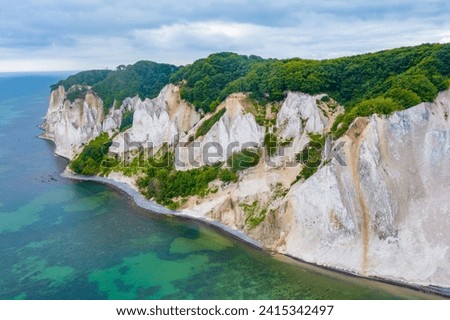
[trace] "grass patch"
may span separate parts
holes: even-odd
[[[278,145],[278,140],[276,135],[272,133],[267,133],[264,138],[264,143],[266,150],[267,153],[270,157],[276,154]]]
[[[209,183],[218,179],[226,183],[238,181],[236,173],[228,169],[222,169],[220,163],[213,166],[206,166],[185,171],[176,171],[174,164],[174,157],[172,152],[167,152],[158,159],[155,158],[149,159],[144,175],[138,179],[138,186],[146,197],[154,200],[161,204],[173,209],[177,208],[179,204],[172,199],[178,198],[184,198],[195,195],[204,196],[212,192],[218,192],[215,188],[209,188]]]
[[[246,216],[245,223],[248,227],[249,229],[253,229],[262,223],[266,217],[267,211],[266,209],[262,209],[257,201],[255,201],[251,204],[241,204],[239,205],[240,207],[244,212]]]
[[[252,167],[256,166],[259,162],[260,160],[260,156],[257,150],[251,149],[245,149],[241,151],[233,153],[231,157],[228,159],[227,163],[228,165],[231,169],[231,171],[236,172]]]
[[[199,127],[195,135],[195,138],[206,135],[207,133],[218,120],[223,116],[226,111],[225,107],[215,114],[208,119],[203,122]]]
[[[96,175],[101,173],[104,174],[112,169],[118,163],[113,159],[107,156],[108,150],[112,143],[112,142],[107,133],[103,133],[96,138],[92,140],[85,146],[83,150],[77,157],[77,158],[70,163],[69,166],[75,173],[86,175]]]
[[[296,181],[303,179],[307,179],[313,175],[318,169],[322,163],[322,154],[325,144],[325,136],[318,134],[314,134],[310,133],[309,135],[310,141],[304,148],[302,152],[297,155],[297,160],[304,165]]]
[[[122,132],[130,128],[132,128],[131,127],[133,123],[133,112],[131,111],[126,111],[123,115],[119,131]]]

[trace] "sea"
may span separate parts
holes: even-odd
[[[432,299],[437,297],[414,290],[348,275],[305,264],[283,256],[275,256],[249,245],[222,231],[193,220],[161,215],[137,207],[127,195],[109,186],[95,182],[70,180],[60,176],[68,161],[54,155],[54,143],[37,137],[43,132],[39,127],[47,110],[50,85],[67,76],[65,73],[45,74],[0,74],[0,299],[60,299],[64,300],[85,299],[391,299]]]

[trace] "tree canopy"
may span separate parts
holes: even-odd
[[[51,90],[55,89],[61,85],[67,90],[74,85],[91,86],[105,79],[112,71],[110,70],[90,70],[88,71],[83,71],[71,76],[64,80],[61,80],[57,83],[50,86]]]
[[[354,116],[374,112],[389,112],[413,106],[421,102],[433,100],[439,91],[448,88],[450,76],[450,44],[424,44],[413,47],[407,47],[341,58],[325,60],[307,60],[298,58],[281,60],[241,55],[227,52],[217,53],[180,68],[172,65],[143,61],[128,66],[120,65],[115,71],[97,70],[81,72],[57,83],[67,88],[74,84],[89,85],[103,100],[106,108],[111,107],[115,99],[119,104],[125,97],[138,95],[142,98],[155,97],[168,81],[181,85],[181,97],[205,112],[211,112],[230,94],[236,92],[246,92],[258,103],[283,100],[287,91],[298,91],[311,94],[325,93],[345,107],[347,115],[338,119],[345,122],[341,127],[346,127]],[[381,107],[379,103],[386,103],[387,107]],[[373,107],[375,102],[378,107]]]
[[[419,101],[432,101],[438,92],[448,87],[450,75],[450,45],[426,44],[415,47],[408,47],[342,58],[318,61],[314,60],[291,59],[287,60],[265,60],[252,65],[246,75],[227,84],[220,96],[225,97],[230,93],[238,91],[250,92],[253,98],[260,100],[277,101],[283,99],[286,91],[299,91],[311,94],[326,93],[348,109],[353,107],[364,100],[386,95],[390,97],[403,107],[409,107]]]
[[[94,84],[93,89],[103,100],[106,107],[111,107],[115,99],[119,103],[127,97],[138,95],[143,99],[156,97],[164,86],[169,83],[169,76],[179,68],[175,66],[167,64],[161,64],[150,61],[139,61],[133,65],[123,66],[119,66],[116,71],[112,72],[102,81]]]
[[[194,104],[197,109],[201,109],[205,112],[214,111],[216,106],[224,99],[220,94],[227,84],[237,79],[246,75],[249,71],[251,66],[257,62],[263,61],[261,57],[240,55],[233,53],[223,52],[209,55],[207,58],[195,61],[193,64],[183,67],[171,77],[171,81],[175,83],[177,82],[182,83],[181,97]]]
[[[91,86],[93,90],[103,99],[105,108],[108,109],[112,106],[115,99],[119,104],[127,97],[138,95],[143,99],[156,97],[162,88],[169,83],[169,78],[171,74],[178,70],[178,67],[168,64],[161,64],[150,61],[140,61],[134,64],[126,66],[122,65],[118,66],[115,71],[105,70],[96,70],[84,71],[71,76],[64,80],[60,81],[56,84],[51,86],[51,89],[55,89],[58,85],[63,85],[67,91],[71,86],[77,84]]]

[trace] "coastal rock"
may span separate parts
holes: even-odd
[[[102,132],[103,110],[103,101],[93,93],[88,90],[83,99],[76,99],[72,103],[67,99],[65,90],[63,86],[60,86],[51,92],[48,111],[45,117],[45,121],[43,125],[44,131],[43,137],[54,141],[56,146],[55,153],[69,159],[73,158],[75,154],[79,152],[82,146],[97,136]]]
[[[450,122],[448,118],[450,102],[450,90],[440,94],[434,103],[423,103],[415,107],[395,113],[389,117],[372,116],[367,119],[357,119],[346,135],[340,140],[345,142],[342,154],[347,165],[343,166],[334,160],[307,180],[294,184],[286,198],[286,204],[293,218],[291,231],[286,238],[286,244],[281,251],[309,262],[340,269],[367,276],[373,276],[422,285],[433,285],[450,287],[450,238],[446,230],[450,229],[450,205],[447,198],[450,192]]]
[[[179,88],[173,85],[166,85],[155,99],[148,99],[142,100],[137,97],[124,102],[129,110],[134,111],[132,127],[124,132],[120,133],[115,137],[109,150],[111,153],[119,155],[132,150],[140,148],[153,148],[154,153],[165,143],[172,145],[176,143],[179,135],[189,130],[193,125],[199,121],[200,117],[193,107],[180,99],[179,94]]]
[[[323,132],[328,120],[323,113],[317,106],[316,99],[317,101],[318,96],[312,96],[307,94],[296,92],[288,92],[287,96],[282,105],[277,117],[277,121],[276,125],[278,129],[278,134],[282,139],[291,138],[296,138],[299,134],[301,132],[305,131],[309,133],[321,133]]]
[[[178,148],[177,159],[179,159],[176,164],[178,170],[186,170],[191,168],[225,161],[230,157],[232,153],[244,148],[261,146],[264,138],[265,128],[257,124],[254,116],[251,112],[247,112],[244,103],[247,95],[241,94],[232,94],[219,106],[217,112],[224,108],[225,112],[203,137],[200,137],[185,147]],[[190,137],[194,135],[195,131],[201,123],[210,117],[206,117],[189,133]],[[208,153],[211,156],[205,157]]]
[[[301,163],[290,167],[270,166],[265,162],[240,172],[237,183],[222,183],[217,180],[210,184],[212,192],[205,197],[194,196],[184,200],[180,211],[194,217],[216,221],[233,229],[243,231],[269,250],[287,254],[305,261],[361,275],[393,280],[415,285],[450,287],[450,205],[448,198],[450,191],[450,90],[440,93],[434,103],[424,103],[388,116],[376,116],[355,119],[346,134],[334,143],[328,138],[325,149],[338,149],[342,161],[333,158],[308,179],[297,181]],[[203,157],[205,149],[210,146],[211,162],[225,162],[234,151],[250,146],[261,147],[267,130],[273,130],[281,141],[293,141],[289,153],[275,156],[290,158],[304,148],[311,133],[323,135],[329,130],[336,116],[343,110],[332,101],[329,105],[321,102],[321,97],[289,92],[278,113],[275,128],[265,128],[256,122],[255,113],[244,94],[231,94],[215,111],[224,113],[204,136],[196,137],[197,129],[214,115],[207,115],[201,119],[194,107],[181,100],[178,86],[167,85],[155,99],[126,98],[119,108],[111,110],[104,119],[102,101],[91,92],[72,103],[68,102],[63,86],[52,92],[44,128],[44,137],[55,140],[57,153],[68,158],[79,152],[83,145],[104,131],[112,134],[117,132],[126,111],[134,112],[132,128],[116,135],[110,148],[111,153],[119,154],[136,148],[153,146],[156,151],[165,143],[176,145],[176,170],[186,170],[206,164]]]
[[[309,134],[323,134],[328,132],[337,115],[344,112],[343,108],[333,101],[329,100],[333,108],[326,103],[322,102],[321,99],[324,95],[317,95],[313,96],[298,92],[288,92],[287,96],[283,103],[277,116],[276,126],[277,130],[277,134],[281,141],[291,141],[291,147],[284,152],[284,156],[293,159],[296,153],[302,151],[305,146],[309,141]]]

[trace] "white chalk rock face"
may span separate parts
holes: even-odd
[[[211,128],[204,137],[200,137],[185,148],[178,148],[176,165],[178,170],[184,170],[208,164],[225,161],[230,157],[232,153],[243,148],[261,146],[264,138],[265,128],[257,124],[253,114],[245,112],[244,108],[241,102],[246,96],[242,94],[232,94],[218,108],[218,112],[224,107],[226,111],[222,116]]]
[[[288,94],[282,105],[277,117],[276,128],[277,126],[277,133],[280,138],[286,140],[292,140],[292,146],[287,150],[285,150],[284,155],[292,160],[295,156],[295,153],[300,152],[309,141],[309,133],[323,134],[328,124],[328,119],[323,110],[318,107],[317,100],[322,96],[312,96],[307,94],[296,92],[288,92]]]
[[[179,88],[172,85],[166,85],[155,99],[146,99],[143,101],[136,97],[125,102],[130,110],[134,110],[132,127],[124,132],[117,135],[114,139],[109,151],[116,154],[119,154],[139,148],[152,148],[155,152],[165,143],[172,145],[178,141],[178,135],[190,129],[199,119],[199,115],[195,112],[194,108],[180,99],[179,94]]]
[[[288,236],[283,250],[287,253],[310,262],[354,272],[368,276],[374,276],[422,285],[450,286],[450,203],[447,198],[450,193],[450,90],[440,94],[434,103],[424,103],[412,108],[398,112],[388,117],[373,116],[368,119],[357,119],[347,134],[341,140],[346,142],[342,153],[347,166],[343,166],[334,160],[303,183],[299,182],[292,187],[287,197],[288,206],[292,212],[294,226]]]
[[[294,138],[304,131],[314,133],[322,133],[326,126],[327,120],[322,111],[318,108],[316,101],[318,97],[296,92],[289,92],[277,116],[277,123],[278,133],[281,138]]]
[[[308,179],[291,185],[298,175],[298,168],[269,167],[264,164],[242,171],[237,183],[224,184],[214,181],[218,191],[204,198],[192,197],[182,209],[195,216],[216,220],[231,227],[243,230],[270,249],[291,255],[309,262],[355,273],[421,285],[430,285],[450,288],[450,182],[450,89],[439,94],[435,102],[422,104],[389,116],[374,116],[356,119],[347,133],[333,145],[345,142],[339,154],[343,162],[336,157]],[[118,109],[113,109],[104,117],[102,100],[91,93],[72,103],[68,102],[63,86],[51,92],[49,107],[44,124],[44,137],[55,141],[57,153],[70,159],[81,150],[82,146],[104,131],[112,134],[119,129],[125,111],[134,111],[132,127],[114,138],[110,151],[117,154],[136,148],[153,146],[156,150],[164,143],[176,144],[176,166],[178,170],[185,170],[206,164],[204,156],[208,148],[210,153],[209,163],[228,160],[232,152],[250,146],[260,146],[264,140],[265,128],[257,124],[243,94],[231,94],[217,109],[226,111],[204,136],[192,139],[201,124],[213,115],[201,119],[192,106],[181,100],[178,86],[167,85],[155,99],[126,98]],[[289,92],[277,116],[277,134],[281,139],[293,141],[292,154],[301,150],[308,141],[308,133],[325,134],[337,113],[316,105],[320,97]],[[264,214],[262,222],[253,228],[248,225],[248,213]],[[179,141],[187,141],[187,147],[180,146]]]
[[[122,104],[117,108],[113,106],[105,117],[102,127],[103,132],[108,132],[109,136],[115,131],[119,129],[122,123],[122,120],[125,112],[133,112],[136,104],[140,97],[135,97],[133,98],[127,98],[123,100]]]
[[[121,109],[117,109],[117,110],[114,108],[110,110],[110,111],[103,122],[102,127],[102,131],[105,132],[111,133],[115,130],[119,129],[121,124],[123,115],[123,111]]]
[[[107,132],[111,136],[115,131],[119,130],[125,113],[128,112],[134,112],[137,105],[141,102],[140,97],[136,96],[132,98],[129,97],[125,98],[119,108],[112,107],[109,112],[105,117],[103,124],[103,132]]]
[[[59,86],[57,89],[52,91],[50,97],[49,106],[43,126],[45,131],[43,137],[54,141],[56,146],[55,153],[69,159],[73,158],[75,154],[79,152],[82,146],[99,135],[102,131],[103,111],[103,101],[92,93],[88,92],[83,99],[76,99],[73,103],[66,99],[66,93],[63,86]]]

